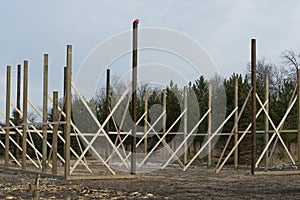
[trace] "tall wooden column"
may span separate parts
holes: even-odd
[[[48,54],[44,54],[44,58],[43,77],[43,132],[42,151],[42,172],[46,172],[47,166],[47,126],[46,124],[48,120]]]
[[[6,123],[5,146],[5,167],[8,167],[9,165],[9,159],[10,145],[9,141],[10,127],[10,106],[11,88],[11,66],[7,66],[7,70],[6,85]]]
[[[144,117],[144,133],[145,135],[148,129],[148,124],[147,126],[148,118],[148,91],[146,88],[145,93],[145,99],[144,110],[146,113]],[[148,148],[147,150],[148,146],[148,140],[146,136],[144,139],[144,152],[146,155]]]
[[[269,76],[267,73],[265,76],[265,101],[267,102],[265,107],[268,114],[269,112]],[[265,113],[265,145],[267,145],[269,141],[269,121],[267,116]],[[265,170],[267,170],[268,166],[269,152],[268,148],[265,154]]]
[[[184,146],[184,162],[183,162],[185,166],[188,162],[188,145],[187,141],[185,141]],[[187,110],[186,111],[184,115],[184,139],[186,139],[188,133],[187,120]],[[184,110],[187,109],[187,90],[187,86],[185,86],[184,89]]]
[[[137,112],[137,95],[136,91],[137,87],[137,65],[138,45],[138,26],[139,20],[136,19],[133,23],[133,41],[132,60],[132,118],[133,122],[132,127],[132,133],[131,152],[131,174],[136,174],[136,132]]]
[[[210,83],[208,86],[208,108],[210,111],[208,115],[208,139],[212,138],[211,137],[212,131],[212,110],[211,112],[212,106],[212,86]],[[207,147],[208,151],[207,158],[207,167],[210,168],[211,166],[211,162],[212,158],[211,151],[212,147],[211,142],[210,140]]]
[[[251,41],[251,78],[252,92],[252,96],[251,101],[252,99],[252,142],[251,161],[251,173],[253,176],[255,171],[256,155],[256,41],[257,40],[253,39]]]
[[[22,169],[25,170],[26,170],[27,166],[26,162],[27,146],[27,141],[26,143],[27,135],[27,112],[28,88],[28,61],[26,60],[24,61],[23,82],[23,121],[22,128],[23,132],[22,143]]]
[[[65,96],[66,100],[65,103],[66,113],[66,117],[65,122],[66,120],[65,137],[65,146],[64,151],[65,159],[65,176],[69,176],[70,174],[70,145],[71,139],[70,141],[71,125],[71,88],[72,68],[72,45],[67,45],[67,55],[66,82],[66,92]]]
[[[53,175],[57,175],[57,165],[58,147],[57,139],[58,137],[58,102],[58,93],[59,92],[55,91],[53,93],[53,117],[52,119],[56,124],[53,125],[52,145],[53,152],[52,153],[52,173]]]
[[[110,113],[110,69],[107,69],[106,84],[106,117],[108,117]],[[106,133],[109,134],[110,121],[109,119],[106,125]]]
[[[17,100],[16,101],[16,105],[18,110],[21,110],[20,99],[21,99],[20,97],[21,91],[20,93],[21,87],[21,66],[19,63],[17,66],[17,92],[16,96]],[[20,157],[20,153],[19,149],[15,144],[15,155],[17,160],[19,161]],[[20,113],[18,112],[16,112],[16,126],[19,126],[20,124]],[[21,146],[20,141],[20,133],[18,132],[16,132],[16,143]]]
[[[297,121],[298,131],[298,135],[297,140],[298,138],[297,144],[298,142],[297,146],[298,144],[298,164],[300,161],[300,69],[297,69],[297,77],[298,89],[297,93],[298,91],[297,95],[298,101],[297,100],[298,116]]]
[[[235,121],[234,127],[235,125],[234,134],[234,144],[236,145],[238,141],[238,112],[239,110],[237,109],[234,116],[234,123]],[[235,94],[234,96],[235,108],[238,107],[238,76],[236,76],[235,79]],[[234,155],[234,168],[237,169],[238,169],[238,146],[235,150]]]

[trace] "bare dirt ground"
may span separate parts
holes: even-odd
[[[138,174],[136,179],[116,180],[98,180],[68,181],[45,178],[41,177],[39,183],[39,199],[300,199],[300,175],[267,175],[251,176],[249,170],[238,170],[226,169],[217,174],[213,170],[209,170],[203,167],[191,168],[184,173],[180,168],[170,168],[163,170],[157,171],[147,174]],[[0,199],[32,199],[32,192],[29,188],[29,184],[34,182],[35,176],[22,174],[0,172]]]

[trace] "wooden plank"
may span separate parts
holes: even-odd
[[[55,175],[44,173],[38,172],[36,171],[24,170],[17,168],[9,168],[0,166],[0,170],[6,172],[16,173],[20,174],[24,173],[22,174],[27,174],[38,175],[38,174],[42,177],[49,178],[53,178],[62,180],[66,178],[65,177],[61,175]]]
[[[115,175],[72,175],[66,176],[60,175],[56,175],[45,173],[34,171],[27,170],[23,170],[16,168],[9,168],[1,166],[0,165],[0,170],[6,172],[16,173],[21,174],[21,173],[25,174],[38,175],[38,173],[41,177],[48,178],[53,178],[61,180],[94,180],[121,179],[132,179],[136,178],[136,175],[127,174]]]
[[[66,180],[99,180],[116,179],[132,179],[136,178],[136,175],[128,174],[124,174],[126,175],[78,175],[66,176]]]
[[[294,171],[255,171],[254,175],[300,175],[300,170],[296,170]]]

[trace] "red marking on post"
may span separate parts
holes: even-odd
[[[135,23],[139,24],[137,23],[139,23],[139,19],[135,19],[134,22]]]

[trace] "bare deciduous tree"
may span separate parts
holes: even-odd
[[[296,81],[297,74],[297,70],[299,67],[299,63],[297,59],[299,59],[300,57],[300,55],[298,55],[292,50],[286,50],[281,52],[281,56],[283,60],[282,62],[290,68],[288,71],[288,75],[290,80]]]
[[[299,65],[297,59],[298,57],[299,59],[300,55],[298,55],[292,50],[285,50],[281,52],[281,56],[283,59],[283,63],[286,64],[291,67],[295,69],[296,70],[298,69]]]

